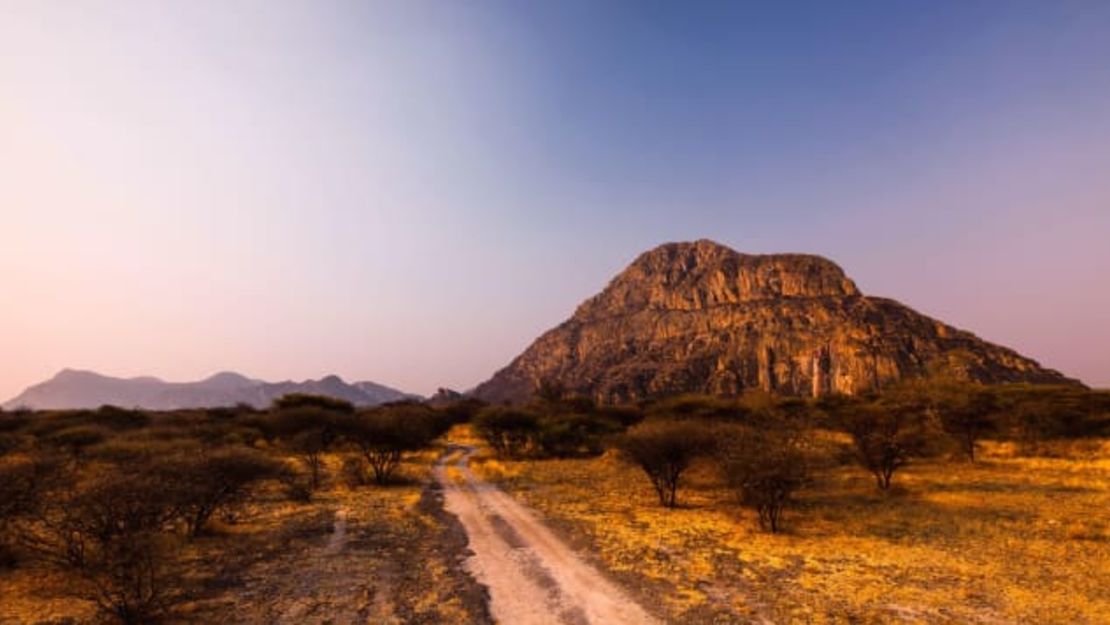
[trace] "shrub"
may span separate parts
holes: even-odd
[[[34,438],[24,434],[16,432],[12,432],[0,431],[0,458],[10,454],[14,454],[30,448],[34,442]]]
[[[175,504],[163,476],[144,467],[117,468],[105,467],[92,479],[57,489],[44,498],[32,530],[26,533],[27,542],[39,555],[73,576],[74,582],[68,589],[75,595],[93,601],[103,615],[125,625],[156,622],[181,595],[174,562],[180,539],[165,531],[175,514]]]
[[[14,564],[17,540],[15,524],[31,514],[36,510],[43,493],[51,484],[51,478],[56,474],[58,467],[57,463],[40,458],[0,458],[0,566]]]
[[[104,441],[110,436],[106,428],[94,425],[78,425],[52,433],[43,439],[44,443],[69,454],[75,458],[80,457],[86,449]]]
[[[138,429],[150,425],[151,417],[143,411],[126,409],[108,405],[101,407],[89,416],[91,422],[103,427],[118,431]]]
[[[272,409],[276,411],[288,410],[298,408],[313,408],[329,412],[348,413],[354,412],[354,407],[350,402],[340,399],[327,396],[298,393],[291,393],[278,398],[273,402]]]
[[[597,408],[599,416],[619,424],[623,428],[630,427],[639,423],[644,419],[644,415],[642,411],[634,407],[628,406],[605,406]]]
[[[457,399],[441,407],[440,410],[449,425],[471,422],[487,405],[484,401],[474,398]]]
[[[1038,386],[1021,384],[994,388],[1001,411],[1009,416],[1009,427],[1011,434],[1028,447],[1046,440],[1110,435],[1110,393],[1103,391],[1092,391],[1078,386]]]
[[[308,480],[290,467],[285,465],[278,476],[279,482],[283,485],[286,495],[290,500],[302,503],[307,503],[312,500],[313,490]]]
[[[225,512],[245,499],[254,485],[262,481],[279,477],[282,467],[277,461],[253,450],[232,448],[201,455],[180,457],[165,464],[160,470],[166,472],[165,482],[173,484],[175,513],[183,520],[190,535],[197,536],[202,532],[210,518],[218,512]]]
[[[348,456],[343,459],[341,470],[344,482],[349,488],[358,488],[367,484],[366,474],[367,470],[367,463],[361,456]]]
[[[474,420],[475,430],[499,455],[509,457],[520,457],[535,447],[540,428],[538,416],[530,411],[512,407],[494,406],[483,410]]]
[[[697,457],[707,455],[713,451],[713,441],[704,424],[693,421],[649,421],[634,427],[617,439],[617,447],[626,459],[641,468],[648,477],[658,496],[661,506],[672,508],[677,505],[677,493],[681,477]]]
[[[606,438],[622,429],[619,423],[599,414],[583,413],[572,413],[545,417],[539,420],[536,438],[537,446],[544,454],[559,457],[571,457],[597,455],[603,451]]]

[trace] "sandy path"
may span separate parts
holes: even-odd
[[[435,473],[444,490],[446,509],[457,516],[466,531],[472,555],[466,565],[478,580],[489,589],[492,616],[500,623],[507,625],[561,624],[566,625],[646,625],[658,622],[594,568],[584,562],[523,506],[492,485],[476,478],[467,465],[474,448],[459,446],[439,461]],[[454,457],[455,480],[448,473],[448,461]]]

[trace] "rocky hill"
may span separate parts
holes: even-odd
[[[523,353],[473,392],[477,397],[494,402],[526,400],[542,382],[555,382],[574,394],[588,395],[603,401],[622,401],[688,392],[733,395],[753,387],[790,395],[857,393],[905,378],[944,374],[985,382],[1075,383],[1058,372],[1042,368],[1037,362],[919,313],[895,301],[863,295],[837,264],[818,256],[794,254],[747,255],[705,239],[691,243],[668,243],[643,254],[598,294],[582,304],[570,319],[541,336]]]
[[[64,409],[95,408],[106,404],[129,408],[141,408],[153,410],[228,406],[243,403],[263,408],[280,396],[291,393],[304,393],[329,396],[348,401],[358,406],[367,406],[405,399],[420,399],[416,396],[372,382],[347,383],[337,376],[327,376],[319,380],[291,381],[273,383],[252,379],[233,372],[222,372],[200,381],[179,383],[166,382],[153,377],[115,378],[93,372],[66,369],[49,380],[29,388],[18,396],[3,404],[3,408]]]

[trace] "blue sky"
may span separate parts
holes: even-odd
[[[270,379],[316,377],[331,372],[428,393],[441,385],[466,388],[484,379],[605,283],[641,251],[666,241],[709,237],[747,252],[813,252],[833,257],[868,293],[889,296],[1095,384],[1110,386],[1110,171],[1110,4],[1099,2],[608,3],[604,2],[16,2],[0,4],[0,198],[0,271],[8,303],[0,308],[0,351],[0,395],[7,396],[65,366],[188,380],[227,368]]]

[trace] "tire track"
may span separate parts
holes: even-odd
[[[467,533],[472,554],[466,565],[478,580],[489,589],[492,616],[500,623],[516,625],[651,625],[658,622],[598,571],[580,558],[522,505],[494,486],[477,478],[468,467],[469,457],[475,452],[473,447],[453,446],[438,462],[435,474],[443,489],[447,510],[457,516]],[[460,480],[452,480],[448,473],[449,462],[457,473]]]

